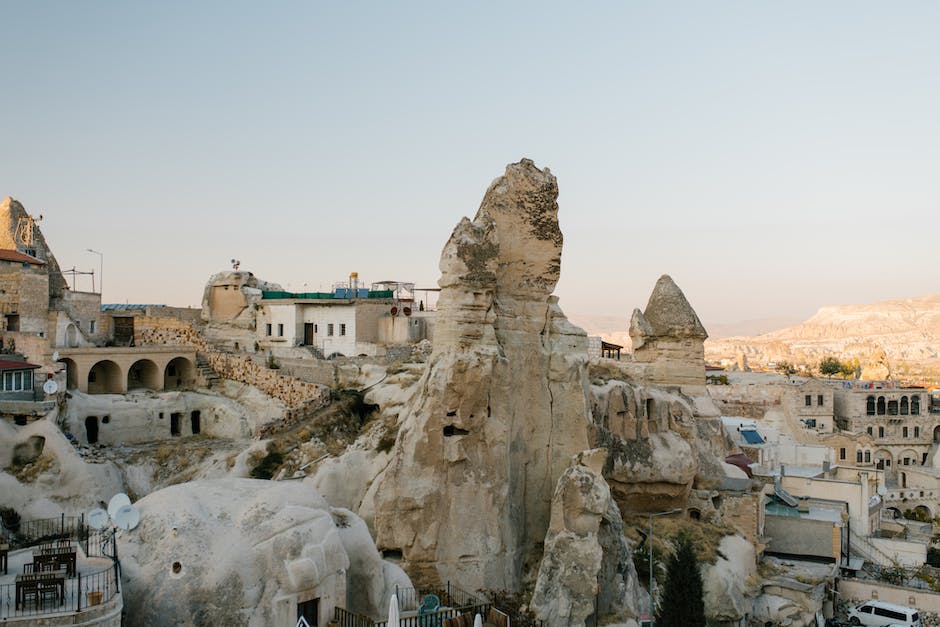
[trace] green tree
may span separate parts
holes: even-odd
[[[839,359],[830,356],[823,359],[819,365],[819,370],[820,374],[824,375],[831,379],[833,375],[842,373],[844,367],[842,363]]]
[[[698,559],[693,546],[693,541],[687,534],[682,533],[677,537],[675,551],[668,561],[666,577],[656,616],[656,626],[661,627],[704,627],[706,623],[705,616],[703,584]]]
[[[790,377],[797,373],[797,369],[795,365],[790,362],[786,361],[782,361],[777,363],[776,370],[789,378]]]

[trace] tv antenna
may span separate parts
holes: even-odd
[[[234,258],[232,258],[231,261],[232,266],[235,271],[237,271],[241,265],[241,261]]]

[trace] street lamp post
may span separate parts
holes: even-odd
[[[682,508],[676,508],[668,511],[658,512],[649,514],[649,535],[647,539],[649,544],[649,578],[650,610],[649,614],[650,618],[650,627],[654,627],[655,620],[654,615],[653,576],[653,518],[676,513],[683,511]]]
[[[103,294],[103,253],[97,251],[92,249],[85,249],[89,252],[95,254],[99,256],[99,294]]]

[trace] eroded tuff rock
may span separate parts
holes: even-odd
[[[552,501],[551,521],[545,540],[545,548],[531,605],[538,618],[554,626],[580,627],[595,610],[595,596],[599,595],[597,605],[599,614],[635,618],[637,609],[643,605],[643,593],[639,588],[630,550],[623,536],[623,527],[620,513],[601,474],[606,456],[604,449],[594,449],[577,456],[573,464],[559,479]]]
[[[362,521],[347,510],[332,508],[313,490],[296,482],[273,482],[245,479],[224,479],[186,483],[155,492],[136,503],[141,515],[140,526],[119,536],[127,614],[132,624],[155,625],[232,624],[253,626],[295,624],[297,603],[319,597],[323,608],[339,605],[379,619],[396,584],[408,586],[408,579],[399,569],[382,561]]]
[[[656,283],[645,310],[634,309],[630,324],[630,334],[636,361],[648,364],[648,382],[664,385],[678,385],[686,389],[704,393],[705,378],[704,359],[704,342],[707,337],[707,332],[682,291],[668,275],[662,275]]]
[[[557,219],[557,184],[550,172],[526,160],[511,165],[488,189],[474,221],[463,219],[456,227],[441,255],[441,290],[433,350],[417,392],[405,408],[391,464],[374,484],[376,541],[380,548],[401,552],[404,569],[418,582],[431,584],[458,580],[465,589],[496,588],[519,589],[524,573],[534,574],[541,557],[540,543],[545,537],[555,483],[575,454],[588,448],[588,410],[585,374],[587,347],[585,333],[568,322],[551,293],[559,277],[562,239]]]

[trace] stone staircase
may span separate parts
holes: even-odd
[[[201,379],[204,380],[208,388],[213,388],[221,379],[217,372],[211,367],[205,355],[202,353],[197,352],[196,357],[196,367]]]

